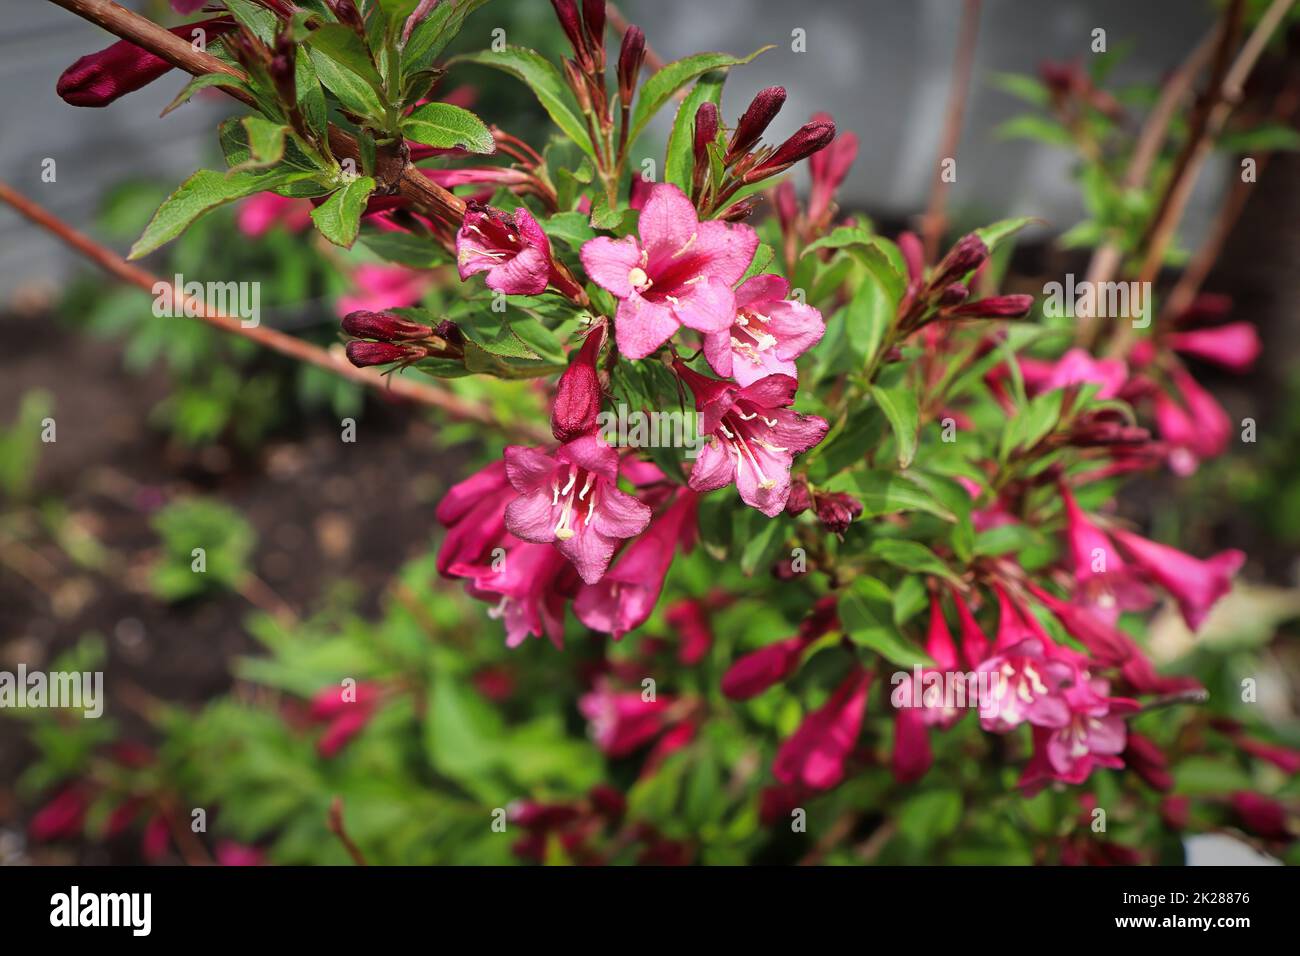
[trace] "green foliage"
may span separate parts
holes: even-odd
[[[154,516],[152,523],[161,540],[161,553],[151,572],[151,584],[155,594],[164,601],[180,601],[212,590],[241,588],[250,570],[249,562],[255,543],[255,534],[251,526],[235,510],[207,499],[190,499],[172,502]]]

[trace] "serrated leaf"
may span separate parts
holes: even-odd
[[[465,18],[488,0],[441,0],[412,31],[403,46],[401,57],[401,66],[403,74],[410,74],[428,68],[460,31]]]
[[[253,91],[246,82],[239,78],[222,73],[208,73],[192,77],[172,101],[163,110],[159,116],[165,116],[187,101],[196,93],[203,89],[217,86],[233,89],[237,89],[252,95]]]
[[[375,189],[375,180],[370,177],[358,177],[331,194],[326,201],[312,210],[310,215],[319,232],[334,244],[350,249],[358,235],[361,216],[364,212],[370,195]]]
[[[320,82],[336,96],[344,109],[361,116],[374,117],[384,114],[383,104],[373,87],[356,73],[333,60],[322,51],[309,49],[308,53]]]
[[[533,49],[515,46],[509,46],[500,51],[487,50],[458,56],[451,62],[469,62],[501,70],[523,81],[532,91],[553,122],[589,156],[594,156],[586,125],[581,118],[560,72],[551,62]]]
[[[462,147],[472,153],[487,154],[495,152],[495,143],[490,130],[474,113],[452,104],[440,102],[431,102],[419,106],[401,122],[401,131],[407,137],[421,144],[446,149]]]
[[[377,91],[383,87],[383,81],[364,42],[353,29],[341,23],[326,23],[312,32],[307,41],[310,48],[359,77]]]
[[[384,259],[414,268],[427,269],[449,262],[447,252],[430,240],[408,233],[383,230],[363,233],[359,238],[363,245]]]
[[[225,173],[212,170],[200,170],[188,179],[161,204],[128,255],[129,260],[140,258],[179,235],[192,223],[206,213],[226,203],[262,191],[310,177],[313,173],[292,169],[275,168],[270,170]]]
[[[897,443],[897,457],[900,468],[907,468],[915,456],[918,441],[919,421],[919,410],[915,392],[905,384],[892,388],[885,388],[874,385],[870,387],[871,394],[891,425]]]
[[[634,142],[654,115],[678,89],[705,73],[749,62],[762,53],[775,47],[768,45],[745,57],[736,57],[725,53],[707,52],[688,56],[668,64],[651,76],[639,90],[631,118],[628,142]]]
[[[242,117],[241,124],[245,130],[251,158],[234,169],[246,169],[270,166],[280,162],[284,155],[286,135],[290,132],[288,127],[268,120],[259,116]]]

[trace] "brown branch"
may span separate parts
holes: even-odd
[[[152,294],[159,285],[168,286],[177,313],[188,315],[194,312],[197,319],[225,332],[248,339],[290,358],[325,369],[347,379],[404,399],[441,409],[451,417],[495,426],[500,423],[489,408],[431,385],[391,375],[385,376],[369,368],[355,368],[343,356],[274,329],[265,327],[244,327],[240,320],[212,310],[201,300],[189,296],[180,288],[119,257],[115,253],[74,229],[40,206],[0,181],[0,201],[8,204],[33,223],[47,230],[115,277]],[[541,435],[539,430],[526,428],[527,433]]]
[[[965,107],[969,92],[980,16],[981,0],[965,0],[952,75],[942,137],[928,205],[921,225],[926,259],[930,263],[937,259],[938,248],[947,224],[945,212],[949,185],[943,181],[942,166],[945,159],[955,159],[961,133]]]
[[[330,830],[340,841],[356,865],[364,867],[368,865],[364,856],[356,844],[347,833],[343,819],[343,805],[341,796],[336,795],[333,799],[328,810],[327,823]]]
[[[111,0],[49,0],[54,3],[155,54],[177,68],[196,76],[211,73],[221,73],[245,80],[242,72],[207,53],[195,50],[189,42],[148,19],[122,7]],[[413,167],[405,166],[396,189],[417,210],[456,224],[464,217],[465,201],[435,184]],[[331,126],[329,132],[330,147],[334,154],[360,161],[360,152],[355,139],[345,131]],[[225,92],[249,106],[256,108],[255,99],[241,90],[221,88]]]

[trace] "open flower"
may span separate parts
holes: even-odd
[[[787,299],[790,284],[779,275],[755,275],[744,282],[735,292],[736,316],[729,328],[705,335],[704,351],[710,365],[719,376],[734,378],[743,387],[771,374],[781,373],[797,379],[795,359],[819,342],[826,329],[819,310],[805,304]]]
[[[509,446],[505,451],[507,476],[519,495],[506,508],[505,525],[517,538],[536,543],[553,543],[570,560],[586,584],[595,584],[605,573],[619,539],[634,537],[646,528],[651,518],[651,508],[617,488],[618,454],[595,435],[586,435],[560,447],[552,456],[525,446]]]
[[[1197,631],[1215,603],[1231,590],[1231,580],[1246,559],[1244,553],[1234,549],[1226,550],[1206,560],[1198,559],[1174,548],[1156,543],[1126,531],[1118,530],[1113,533],[1117,541],[1130,555],[1140,569],[1174,597],[1189,628]]]
[[[791,489],[790,470],[794,456],[816,446],[825,436],[830,425],[822,418],[797,414],[788,408],[794,398],[798,383],[788,375],[770,375],[744,388],[703,376],[678,361],[673,365],[695,394],[697,409],[703,414],[701,433],[714,436],[699,454],[688,481],[691,488],[702,493],[735,483],[744,502],[773,518],[785,508]]]
[[[519,206],[510,214],[490,206],[474,203],[468,207],[456,238],[457,265],[462,281],[480,272],[487,272],[485,281],[488,288],[507,294],[535,295],[543,292],[550,282],[551,254],[549,239],[525,206]]]
[[[579,708],[588,721],[590,732],[597,745],[604,753],[615,757],[626,756],[652,740],[669,726],[667,712],[672,702],[670,698],[660,695],[651,700],[644,699],[641,691],[616,691],[603,681],[599,681],[593,689],[580,699]]]
[[[581,259],[589,277],[619,299],[615,333],[620,354],[631,359],[645,358],[661,347],[682,325],[703,333],[725,332],[735,317],[736,296],[731,289],[747,269],[759,242],[756,232],[749,226],[712,221],[700,222],[694,206],[678,187],[664,182],[653,187],[639,218],[639,237],[598,237],[582,245]]]
[[[794,734],[781,745],[773,765],[773,773],[778,781],[787,785],[800,784],[815,790],[824,790],[835,786],[844,778],[846,762],[853,749],[862,726],[872,674],[858,665],[841,683],[822,707],[808,714]]]
[[[1108,696],[1108,682],[1077,673],[1073,682],[1063,689],[1062,695],[1069,709],[1067,721],[1059,727],[1035,726],[1033,736],[1035,751],[1018,784],[1031,793],[1053,779],[1072,784],[1083,783],[1097,766],[1118,769],[1125,765],[1119,755],[1125,751],[1127,731],[1123,715],[1137,711],[1136,701]]]
[[[1125,562],[1106,534],[1089,519],[1078,505],[1067,485],[1061,483],[1060,490],[1067,517],[1067,542],[1080,600],[1110,624],[1114,624],[1121,610],[1136,610],[1151,606],[1154,597]]]

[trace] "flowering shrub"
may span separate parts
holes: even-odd
[[[294,627],[262,617],[254,627],[273,653],[240,673],[285,694],[270,711],[227,700],[173,722],[163,753],[65,786],[32,824],[47,839],[78,825],[93,798],[140,822],[155,849],[181,793],[218,804],[226,831],[288,863],[364,857],[379,861],[717,862],[873,859],[890,862],[1129,862],[1177,859],[1175,832],[1234,824],[1280,853],[1293,837],[1285,812],[1298,756],[1257,727],[1235,675],[1216,669],[1217,686],[1152,657],[1146,625],[1161,604],[1175,605],[1190,631],[1200,630],[1246,561],[1238,550],[1196,557],[1144,536],[1115,508],[1126,478],[1144,470],[1189,473],[1232,441],[1233,423],[1182,361],[1188,355],[1246,371],[1259,349],[1247,322],[1133,332],[1137,311],[1062,321],[1035,296],[1002,290],[1007,250],[1030,219],[995,221],[939,248],[908,231],[891,239],[835,202],[860,140],[820,113],[780,143],[766,137],[787,93],[766,88],[737,117],[720,107],[726,75],[755,57],[704,52],[647,70],[652,53],[637,26],[611,28],[603,2],[553,1],[570,52],[558,63],[509,44],[438,60],[480,1],[230,0],[204,21],[208,57],[177,100],[218,85],[255,109],[219,130],[228,171],[198,171],[161,205],[131,253],[148,255],[216,206],[254,196],[240,218],[250,235],[276,219],[304,227],[303,210],[324,238],[418,270],[455,263],[461,285],[441,308],[377,306],[364,295],[388,280],[376,264],[341,325],[353,365],[448,381],[481,375],[519,383],[499,425],[526,440],[491,449],[491,460],[448,490],[432,515],[393,516],[442,526],[436,561],[413,564],[380,624],[327,616]],[[503,70],[530,90],[555,127],[549,142],[528,144],[439,95],[442,74],[464,64]],[[73,105],[102,106],[156,78],[172,63],[125,40],[70,67],[58,90]],[[1093,146],[1118,104],[1064,68],[1016,89],[1063,112]],[[1123,244],[1143,223],[1096,221],[1093,239]],[[665,154],[652,151],[646,127],[661,112],[672,117]],[[805,169],[812,185],[801,200],[792,174]],[[549,436],[533,411],[539,397],[549,411]]]

